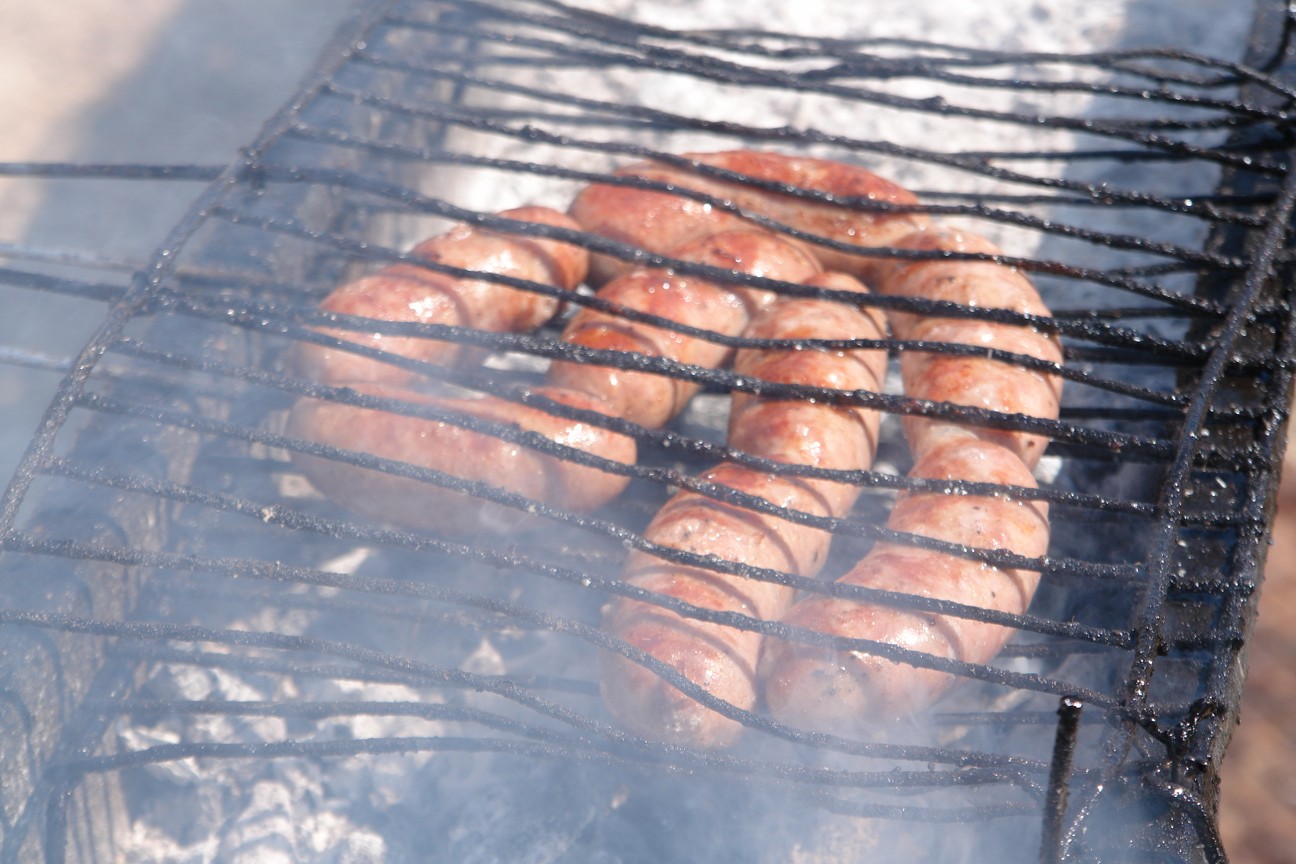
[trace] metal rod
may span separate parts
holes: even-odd
[[[1070,776],[1072,771],[1080,719],[1084,703],[1076,698],[1069,696],[1061,698],[1057,712],[1059,716],[1043,814],[1043,827],[1040,851],[1040,864],[1061,864],[1064,856],[1063,831],[1067,806]]]

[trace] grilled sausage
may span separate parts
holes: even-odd
[[[615,498],[628,483],[628,476],[542,455],[522,445],[446,423],[333,403],[299,400],[290,417],[291,428],[303,438],[439,470],[462,480],[476,481],[566,508],[589,511]],[[304,474],[326,497],[383,521],[432,530],[457,532],[518,527],[525,516],[507,517],[500,506],[483,499],[330,460],[299,456],[296,460]],[[601,288],[599,298],[692,327],[737,336],[755,312],[772,302],[771,292],[661,271],[635,271]],[[698,386],[665,376],[588,364],[554,363],[544,393],[563,403],[654,428],[665,424],[683,408]],[[590,424],[564,419],[494,398],[459,400],[390,391],[388,383],[362,379],[346,383],[361,391],[403,398],[445,410],[517,426],[617,463],[634,464],[634,440]],[[702,366],[726,363],[733,349],[710,340],[588,309],[576,315],[564,332],[563,340],[575,346],[629,351]],[[797,244],[766,234],[741,230],[706,237],[674,250],[675,257],[786,281],[800,281],[818,272],[818,262]],[[525,317],[493,311],[471,311],[470,303],[504,302],[511,298],[467,287],[454,296],[466,310],[463,320],[490,326]],[[565,268],[562,278],[578,269]]]
[[[636,163],[616,171],[615,176],[643,178],[730,201],[746,212],[766,217],[790,227],[836,241],[869,247],[883,247],[927,224],[926,217],[917,212],[885,208],[917,205],[917,198],[904,189],[864,169],[831,161],[746,150],[711,153],[686,153],[681,157],[763,181],[827,193],[849,205],[850,199],[873,202],[881,208],[871,211],[794,197],[653,162]],[[752,224],[737,215],[673,193],[609,184],[594,184],[581,191],[569,209],[569,214],[588,230],[660,255],[692,239]],[[872,269],[880,260],[848,254],[815,245],[813,251],[827,269],[852,274],[871,285],[874,280]],[[626,261],[596,254],[591,261],[591,280],[597,285],[628,269]]]
[[[905,664],[863,651],[842,651],[796,642],[767,640],[760,670],[767,707],[781,721],[834,732],[861,731],[879,719],[900,716],[926,708],[954,681],[950,674]],[[985,664],[999,652],[1012,630],[972,618],[903,609],[816,595],[796,603],[783,620],[788,624],[835,636],[874,641],[951,660]],[[943,552],[881,542],[840,581],[847,584],[955,602],[1008,613],[1024,614],[1039,580],[1036,572],[996,566]],[[1045,554],[1048,544],[1047,506],[1041,502],[997,496],[915,493],[900,496],[887,525],[894,530],[985,550],[1005,550],[1028,558]],[[977,427],[941,419],[909,417],[903,425],[916,461],[911,477],[995,483],[1034,488],[1031,472],[1047,442],[1038,435]],[[908,356],[901,369],[906,391],[912,397],[1056,419],[1060,386],[1057,377],[983,358],[932,354]],[[879,292],[1048,315],[1033,286],[1017,272],[993,262],[934,261],[889,263],[879,267]],[[994,347],[1052,362],[1062,359],[1056,340],[1031,328],[966,320],[894,314],[890,320],[896,337]],[[902,239],[898,245],[913,250],[998,253],[982,238],[951,231],[923,231]]]
[[[680,491],[665,504],[644,532],[648,540],[663,546],[762,568],[814,576],[824,564],[831,537],[821,530],[723,502],[692,491]],[[716,696],[744,709],[753,709],[757,698],[756,667],[762,637],[756,633],[691,619],[648,602],[616,597],[604,609],[604,629],[669,665]],[[855,407],[734,395],[729,434],[730,446],[776,461],[832,469],[863,470],[871,464],[876,444],[878,412]],[[704,747],[721,747],[734,741],[742,725],[706,708],[649,671],[618,654],[604,652],[600,659],[600,682],[606,706],[625,726],[649,738]],[[779,618],[793,597],[789,587],[681,564],[638,550],[627,560],[625,579],[636,586],[710,610],[740,613],[766,621]],[[739,350],[734,368],[749,379],[851,390],[878,390],[887,363],[884,351],[754,350]],[[859,492],[854,485],[764,472],[733,463],[723,463],[702,475],[701,480],[734,489],[783,507],[821,517],[845,515]],[[877,315],[829,301],[790,299],[773,304],[747,330],[748,337],[770,339],[883,339],[883,323]],[[863,292],[863,286],[844,274],[826,273],[807,280],[810,285]]]

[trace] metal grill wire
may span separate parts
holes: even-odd
[[[1290,385],[1291,329],[1286,231],[1292,205],[1286,116],[1292,92],[1273,66],[1287,17],[1243,66],[1175,50],[1076,56],[1012,55],[918,42],[820,39],[739,31],[675,33],[546,2],[377,3],[348,24],[310,84],[212,184],[129,286],[86,274],[72,261],[5,269],[9,284],[112,301],[111,313],[68,373],[3,502],[6,598],[0,635],[25,664],[10,687],[29,733],[4,759],[29,781],[26,800],[6,803],[4,857],[40,847],[60,855],[121,814],[120,789],[167,789],[179,764],[231,785],[272,770],[333,773],[361,786],[413,847],[447,854],[530,842],[601,843],[632,861],[643,819],[691,816],[693,827],[637,853],[670,857],[676,841],[774,861],[816,836],[822,853],[870,846],[943,860],[1002,846],[1006,860],[1032,860],[1019,838],[1035,835],[1052,859],[1218,860],[1212,779],[1237,708],[1241,647],[1253,608]],[[598,609],[610,594],[635,595],[617,576],[626,548],[650,548],[639,532],[669,488],[688,488],[754,508],[765,503],[697,482],[695,472],[720,460],[857,482],[867,491],[848,520],[803,519],[838,535],[827,576],[842,572],[879,537],[936,546],[879,528],[909,465],[892,420],[876,471],[840,473],[792,469],[729,450],[723,443],[724,394],[757,386],[730,373],[633,356],[578,353],[552,330],[509,335],[325,316],[314,304],[345,277],[409,258],[403,249],[456,220],[517,231],[490,213],[530,202],[562,207],[579,187],[634,159],[653,158],[710,174],[670,154],[745,145],[859,161],[916,189],[928,213],[992,236],[1039,286],[1054,319],[952,309],[927,301],[870,298],[879,307],[1026,321],[1058,331],[1066,347],[1067,394],[1057,423],[915,402],[902,396],[786,389],[787,394],[1047,433],[1057,475],[1036,494],[1050,503],[1054,542],[1047,559],[957,551],[1043,573],[1037,603],[1023,616],[870,592],[653,549],[664,557],[870,601],[1010,624],[1019,635],[989,667],[862,646],[968,679],[928,717],[864,740],[806,733],[724,704],[658,665],[674,685],[751,728],[738,750],[706,754],[640,741],[609,723],[592,680],[595,649],[629,650],[598,629]],[[447,369],[385,356],[434,380],[571,415],[528,391],[548,358],[588,360],[702,382],[707,392],[675,427],[655,433],[610,417],[593,420],[639,439],[640,461],[629,493],[605,511],[582,516],[416,467],[285,436],[282,417],[295,398],[324,399],[436,419],[570,457],[555,445],[495,423],[313,383],[293,375],[284,359],[293,341],[336,342],[310,328],[318,324],[486,345],[500,360],[478,370]],[[540,514],[546,528],[520,538],[450,538],[367,523],[309,491],[287,459],[300,451],[471,493]],[[741,98],[750,92],[813,107],[831,132],[763,123]],[[557,228],[530,229],[607,254],[693,273],[706,269]],[[785,626],[672,604],[678,612],[787,638],[812,639]],[[705,112],[676,111],[668,96],[685,88],[703,91]],[[606,76],[618,98],[590,97],[589,76]],[[889,137],[875,133],[898,115],[922,121]],[[830,294],[731,274],[786,294]],[[951,349],[889,341],[892,351]],[[921,822],[951,826],[931,842]],[[569,306],[598,305],[588,294],[569,294]]]

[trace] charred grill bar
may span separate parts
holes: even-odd
[[[148,802],[162,796],[207,816],[223,850],[288,839],[292,832],[250,835],[285,787],[309,791],[340,834],[380,837],[385,849],[505,861],[538,843],[577,860],[736,856],[748,860],[910,855],[918,860],[1223,860],[1214,826],[1215,772],[1234,721],[1284,437],[1293,351],[1288,229],[1296,189],[1290,168],[1289,12],[1263,2],[1244,64],[1168,50],[1076,56],[999,54],[920,42],[824,39],[743,31],[672,31],[548,2],[410,2],[367,5],[349,21],[302,92],[208,188],[150,262],[125,280],[106,268],[10,250],[6,284],[111,302],[102,329],[73,363],[4,500],[0,638],[8,735],[1,746],[3,858],[89,860],[123,846],[132,823],[164,823]],[[680,689],[751,728],[737,749],[702,754],[636,739],[606,718],[593,679],[597,649],[634,654],[599,629],[598,609],[611,594],[634,596],[619,567],[671,486],[756,508],[764,503],[697,482],[694,474],[721,460],[814,475],[727,449],[721,433],[726,393],[761,389],[727,371],[570,347],[550,327],[528,335],[344,319],[315,307],[338,282],[408,258],[406,248],[456,221],[507,228],[492,212],[533,202],[561,208],[581,186],[645,157],[738,181],[670,154],[738,146],[806,153],[865,164],[917,191],[925,212],[990,234],[1041,289],[1066,350],[1064,411],[1056,423],[916,402],[896,393],[836,393],[786,386],[786,396],[871,405],[889,413],[877,470],[832,476],[866,488],[850,519],[817,521],[838,535],[825,576],[841,574],[881,536],[881,526],[896,490],[915,489],[893,418],[914,412],[1049,434],[1054,475],[1036,494],[1051,503],[1053,544],[1046,559],[963,553],[1043,572],[1030,613],[1014,617],[938,600],[890,596],[658,550],[677,560],[878,603],[1011,624],[1019,633],[991,666],[907,655],[890,645],[856,646],[968,679],[929,715],[862,739],[808,733],[726,704],[641,655]],[[596,514],[572,513],[411,465],[291,437],[283,420],[295,398],[322,399],[428,417],[569,457],[571,453],[510,426],[304,380],[286,362],[294,342],[337,343],[314,326],[465,342],[495,352],[482,368],[443,368],[388,358],[432,380],[577,417],[532,393],[547,359],[594,362],[695,380],[706,390],[680,422],[657,432],[611,418],[583,417],[636,437],[640,454],[628,493]],[[541,516],[547,528],[515,536],[444,536],[367,522],[313,493],[290,463],[298,451],[468,492]],[[604,255],[716,274],[577,232],[541,228]],[[783,626],[676,605],[679,612],[790,639],[813,639]],[[874,296],[876,307],[1021,320],[1010,315]],[[730,275],[789,295],[830,296],[812,288]],[[107,172],[88,166],[9,166],[9,173]],[[887,340],[892,351],[951,349]],[[754,109],[756,95],[799,121]],[[569,306],[598,305],[588,294],[566,294]],[[1023,859],[1021,836],[1040,840]],[[949,493],[989,491],[955,482]]]

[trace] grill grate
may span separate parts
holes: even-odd
[[[216,174],[201,167],[7,165],[7,173],[213,180],[149,262],[123,280],[119,267],[8,248],[4,284],[111,303],[100,329],[74,362],[15,351],[1,359],[67,373],[0,508],[6,603],[0,617],[8,707],[25,734],[0,746],[6,791],[2,858],[94,858],[154,799],[166,797],[233,848],[265,802],[230,792],[278,777],[315,791],[348,830],[381,834],[391,856],[437,853],[450,860],[519,860],[519,850],[552,849],[551,860],[707,858],[849,860],[865,849],[924,860],[1096,860],[1223,861],[1214,824],[1216,770],[1237,712],[1242,660],[1273,504],[1292,372],[1290,99],[1284,56],[1293,18],[1276,3],[1263,3],[1245,65],[1169,49],[1072,55],[1001,53],[902,39],[828,39],[740,30],[676,31],[541,1],[408,0],[361,7],[302,90],[234,164]],[[738,145],[802,152],[866,163],[918,192],[924,211],[992,236],[1037,284],[1054,318],[870,296],[873,307],[1035,324],[1063,337],[1067,391],[1058,422],[923,402],[901,396],[768,385],[672,361],[570,347],[550,329],[500,335],[456,327],[372,322],[320,312],[315,303],[345,277],[410,258],[402,249],[456,221],[508,227],[490,212],[531,202],[563,207],[579,187],[643,157],[736,180],[669,154]],[[727,704],[599,630],[598,608],[612,595],[647,598],[694,618],[804,641],[851,643],[645,594],[617,577],[627,549],[821,593],[1011,625],[1019,634],[993,665],[958,663],[875,643],[853,646],[968,679],[927,717],[860,739],[805,732]],[[866,492],[850,518],[790,517],[838,535],[826,575],[839,574],[880,538],[1042,572],[1037,601],[1025,616],[835,584],[654,547],[640,532],[671,487],[770,512],[773,505],[696,479],[718,460],[859,484]],[[1049,484],[1013,494],[1049,501],[1054,543],[1045,559],[966,549],[881,528],[896,490],[1006,491],[986,484],[911,481],[894,417],[938,416],[1050,435]],[[578,514],[412,465],[296,439],[282,430],[296,398],[322,399],[438,420],[631,476],[624,498],[595,514]],[[634,435],[640,463],[619,467],[502,424],[297,378],[285,360],[293,342],[341,345],[319,325],[482,345],[496,359],[479,369],[443,368],[355,347],[424,376]],[[452,538],[369,523],[310,492],[287,458],[302,452],[478,495],[544,517],[545,529],[517,536]],[[756,392],[882,408],[889,415],[876,471],[844,472],[779,465],[722,444],[727,393]],[[596,649],[623,652],[751,731],[736,750],[707,754],[640,741],[606,718],[593,680]],[[705,391],[678,423],[658,432],[551,402],[531,391],[548,359],[594,362],[699,382]],[[529,229],[615,257],[702,275],[718,271],[557,227]],[[772,343],[702,332],[531,282],[488,278],[741,348]],[[859,297],[724,272],[728,278],[787,294],[858,302]],[[861,340],[831,346],[949,352],[937,343]],[[994,358],[1039,369],[1044,362],[996,351]],[[764,218],[764,227],[834,246]]]

